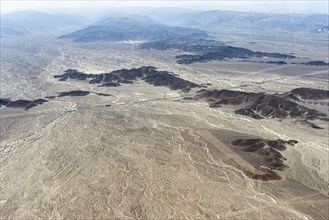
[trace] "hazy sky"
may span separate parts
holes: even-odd
[[[184,1],[180,0],[164,1],[151,0],[147,1],[128,1],[124,0],[120,1],[70,1],[59,0],[55,1],[41,0],[36,1],[24,0],[19,1],[1,0],[1,13],[5,13],[26,10],[42,10],[64,8],[79,8],[84,7],[93,8],[107,8],[131,6],[170,7],[181,7],[186,8],[207,10],[220,9],[224,10],[249,11],[283,13],[324,13],[329,14],[328,10],[328,1],[320,1],[316,0],[306,1],[277,1],[273,0],[253,1],[226,1],[220,0],[214,1]]]

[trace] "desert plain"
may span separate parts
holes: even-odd
[[[1,219],[328,219],[329,196],[328,192],[329,174],[328,122],[324,121],[315,122],[324,129],[315,129],[289,118],[283,120],[274,118],[256,119],[247,116],[235,114],[230,105],[211,109],[206,101],[192,99],[200,88],[193,88],[189,91],[173,90],[164,86],[155,86],[141,80],[115,87],[104,87],[81,80],[72,79],[61,81],[54,77],[71,68],[92,75],[116,70],[152,66],[159,70],[172,72],[181,78],[199,84],[206,85],[208,89],[227,89],[251,92],[282,93],[301,87],[328,89],[328,66],[308,66],[296,64],[279,65],[235,60],[187,64],[177,64],[174,58],[180,51],[160,51],[135,49],[139,42],[86,42],[80,43],[57,39],[53,36],[32,36],[23,36],[12,39],[2,39],[1,58],[1,97],[32,100],[50,97],[47,102],[29,109],[2,107],[0,113],[1,199],[0,197]],[[327,42],[299,35],[288,38],[283,35],[267,36],[263,33],[235,34],[220,32],[215,36],[233,45],[270,52],[293,53],[301,59],[317,59],[328,57]],[[247,176],[245,171],[262,172],[257,167],[261,166],[257,158],[248,153],[240,151],[231,142],[239,139],[294,140],[298,142],[280,153],[285,157],[284,163],[288,168],[276,172],[282,179],[270,181],[256,180]],[[307,106],[328,114],[328,105],[320,105],[316,102],[309,102]],[[78,91],[89,91],[86,96],[58,96],[61,92]]]

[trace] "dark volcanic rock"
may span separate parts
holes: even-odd
[[[223,46],[212,50],[212,51],[205,53],[202,51],[200,51],[201,55],[180,55],[176,56],[177,62],[178,63],[183,64],[188,64],[196,62],[205,62],[217,60],[217,61],[221,61],[227,59],[231,59],[236,58],[240,59],[259,58],[269,57],[270,58],[277,58],[281,59],[296,58],[295,56],[286,54],[261,52],[257,51],[255,52],[245,48],[236,47],[228,46]],[[271,61],[276,63],[278,65],[277,61]],[[279,64],[283,64],[285,63],[281,63]]]
[[[250,178],[253,179],[262,181],[266,181],[281,180],[282,178],[274,171],[269,169],[263,168],[259,168],[257,171],[257,173],[250,171],[244,171],[244,174]]]
[[[261,116],[252,109],[250,108],[242,108],[244,109],[240,109],[233,111],[237,114],[248,116],[256,119],[261,119],[265,118]]]
[[[90,92],[89,91],[75,90],[73,91],[63,92],[59,93],[58,97],[71,96],[85,96],[90,94]]]
[[[112,87],[116,87],[121,85],[119,84],[132,84],[139,79],[144,81],[155,86],[165,86],[173,90],[177,90],[188,91],[192,88],[201,87],[201,86],[192,82],[179,78],[176,74],[165,71],[158,71],[155,67],[149,66],[144,66],[144,67],[129,69],[124,69],[113,71],[109,73],[95,74],[86,74],[73,69],[66,70],[64,74],[53,76],[61,81],[65,81],[69,79],[86,80],[88,79],[90,84],[102,84],[99,86]]]
[[[23,109],[27,110],[34,107],[42,104],[48,101],[44,99],[28,100],[24,100],[20,99],[15,101],[11,101],[10,99],[0,99],[0,106],[4,106],[12,108],[25,108]]]
[[[170,38],[166,38],[161,40],[153,41],[146,42],[141,44],[138,48],[141,49],[167,50],[169,50],[173,49],[189,52],[203,52],[203,53],[212,51],[217,50],[221,47],[225,46],[225,43],[219,41],[207,39],[193,39],[186,37],[174,37]]]
[[[306,125],[309,127],[316,129],[323,129],[323,128],[318,126],[311,122],[307,120],[301,120],[297,122],[301,122],[299,123]]]
[[[265,63],[270,64],[274,64],[281,65],[288,64],[286,62],[282,61],[268,61]]]
[[[261,58],[265,57],[285,59],[290,58],[296,58],[295,56],[286,54],[274,53],[270,53],[255,51],[250,50],[245,48],[229,46],[220,41],[199,39],[177,38],[168,38],[157,41],[147,42],[139,46],[140,49],[149,49],[164,50],[173,49],[180,50],[188,52],[194,52],[199,54],[191,55],[187,55],[185,54],[176,56],[177,63],[184,64],[188,64],[196,62],[205,62],[217,60],[220,61],[227,59],[240,58],[238,59]],[[281,65],[286,63],[283,61],[270,61],[268,62]]]
[[[45,98],[49,99],[53,99],[57,97],[55,96],[46,96]]]
[[[152,70],[142,79],[146,82],[155,86],[164,86],[168,87],[173,90],[178,90],[189,91],[191,88],[200,87],[200,86],[196,84],[173,75],[171,73],[164,71],[158,71]]]
[[[329,90],[325,90],[308,88],[297,88],[292,90],[289,92],[295,96],[302,98],[300,99],[311,100],[318,100],[329,99]]]
[[[283,65],[288,64],[284,61],[267,61],[251,60],[246,59],[244,60],[239,60],[242,62],[248,62],[259,63],[270,64]],[[295,64],[297,63],[293,63],[291,64]]]
[[[7,104],[11,102],[11,100],[9,99],[4,99],[0,98],[0,108],[2,106],[6,106]]]
[[[317,110],[308,108],[300,104],[300,100],[296,96],[300,97],[318,99],[327,97],[327,91],[323,90],[317,90],[304,88],[300,88],[287,93],[281,94],[274,94],[258,93],[238,91],[228,90],[209,90],[203,89],[197,92],[195,100],[203,100],[209,103],[209,107],[215,108],[224,105],[238,105],[239,109],[235,110],[235,113],[248,116],[257,119],[263,119],[264,117],[271,118],[278,118],[282,119],[291,118],[310,120],[317,119],[326,120],[327,116]],[[309,127],[317,128],[315,124],[309,123]]]
[[[65,71],[64,74],[60,75],[55,75],[54,78],[58,78],[60,82],[61,81],[65,81],[69,79],[84,80],[88,79],[89,78],[94,78],[98,75],[94,74],[86,74],[75,69],[69,69]]]
[[[280,96],[274,95],[264,95],[258,100],[253,104],[246,108],[250,108],[259,114],[263,116],[269,117],[272,118],[284,118],[282,119],[290,118],[294,118],[304,116],[307,118],[321,116],[325,116],[325,115],[313,109],[310,109],[298,104],[298,103],[288,100]]]
[[[96,95],[101,96],[108,97],[109,96],[113,96],[111,94],[101,93],[95,93]]]
[[[302,64],[310,66],[329,66],[329,63],[327,63],[323,61],[310,61],[306,63],[302,63]]]
[[[256,97],[257,97],[258,93],[246,92],[241,91],[225,90],[227,89],[219,90],[209,90],[204,89],[197,91],[197,99],[206,98],[210,98],[214,100],[218,100],[214,103],[222,104],[233,105],[238,105],[244,103],[253,101]]]
[[[25,111],[26,110],[33,107],[40,105],[46,102],[49,102],[47,100],[43,99],[35,99],[37,100],[32,100],[30,104],[25,107]],[[9,107],[8,104],[7,107]]]
[[[108,83],[104,83],[100,86],[105,87],[118,87],[121,85],[119,83],[111,82],[106,82]]]
[[[273,170],[279,170],[281,171],[289,167],[284,164],[284,161],[287,159],[278,151],[283,151],[287,149],[287,145],[294,146],[298,141],[294,140],[285,141],[280,139],[275,140],[255,139],[239,139],[231,142],[232,145],[237,147],[241,152],[245,152],[245,154],[250,154],[259,161],[255,164],[260,164],[256,167],[257,173],[250,171],[245,171],[245,174],[249,177],[258,180],[268,181],[271,180],[278,180],[282,178]]]
[[[28,106],[33,102],[29,100],[23,100],[19,99],[19,100],[9,102],[6,106],[6,107],[19,108],[24,108]]]

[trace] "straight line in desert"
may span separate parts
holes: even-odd
[[[198,134],[210,143],[217,149],[223,153],[228,156],[233,160],[239,164],[244,168],[247,170],[254,170],[255,168],[249,163],[242,158],[236,153],[232,150],[225,144],[222,142],[207,130],[200,130],[196,131]]]

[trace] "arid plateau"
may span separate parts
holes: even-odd
[[[329,198],[328,87],[328,65],[310,62],[328,58],[328,40],[323,40],[323,36],[302,33],[289,37],[272,32],[233,33],[213,30],[212,36],[231,46],[223,49],[221,43],[208,49],[207,53],[199,55],[193,44],[173,45],[171,41],[160,44],[172,48],[144,48],[150,45],[137,41],[90,41],[83,35],[76,43],[70,39],[61,39],[59,33],[27,35],[1,39],[1,97],[0,120],[1,194],[0,203],[1,219],[329,219]],[[209,40],[203,45],[215,43]]]

